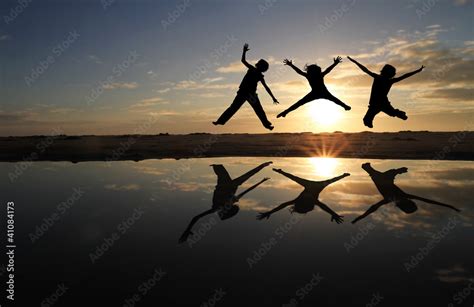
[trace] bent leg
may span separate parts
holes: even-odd
[[[329,92],[325,94],[323,98],[331,101],[342,107],[346,110],[350,110],[351,108],[350,106],[346,104],[336,97],[330,93]]]
[[[301,106],[311,101],[316,99],[316,96],[311,92],[308,94],[284,111],[277,115],[277,117],[284,117],[289,113],[295,110]]]
[[[398,109],[395,109],[390,103],[386,105],[385,105],[382,110],[383,112],[392,117],[396,117],[405,120],[408,118],[405,112],[402,111]]]
[[[228,107],[218,119],[217,121],[213,122],[216,125],[223,125],[236,113],[246,100],[245,96],[238,93],[231,105]]]
[[[270,121],[269,121],[261,104],[257,95],[258,94],[251,94],[247,99],[249,103],[258,117],[265,128],[270,128],[272,125]]]
[[[374,107],[369,105],[369,106],[368,110],[363,119],[364,125],[370,128],[373,128],[373,120],[375,117],[380,111],[378,108]]]
[[[239,177],[232,180],[233,183],[239,186],[249,179],[249,178],[253,176],[263,169],[263,168],[267,166],[267,165],[262,164],[240,176]]]

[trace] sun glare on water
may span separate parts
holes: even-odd
[[[335,124],[341,119],[341,114],[344,110],[339,106],[329,101],[322,99],[311,103],[309,110],[310,115],[313,120],[318,124],[325,126],[330,126]]]
[[[316,173],[324,177],[328,177],[335,176],[335,171],[338,164],[338,160],[336,158],[328,157],[313,157],[309,160]]]

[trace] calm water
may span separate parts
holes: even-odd
[[[12,183],[8,176],[19,164],[1,163],[0,193],[2,202],[15,201],[16,245],[16,302],[18,306],[44,305],[71,306],[293,306],[472,306],[474,301],[474,257],[473,238],[474,205],[472,201],[474,182],[474,164],[470,162],[403,161],[305,158],[276,159],[238,187],[237,195],[267,177],[271,178],[240,198],[237,211],[222,210],[222,200],[233,193],[229,182],[265,162],[265,158],[215,158],[191,160],[151,160],[139,162],[34,163],[19,174]],[[361,166],[366,161],[379,172],[406,167],[395,179],[395,185],[407,193],[456,206],[463,212],[418,201],[415,213],[407,214],[390,202],[354,225],[351,221],[383,198],[369,175]],[[318,199],[344,218],[342,225],[331,221],[331,215],[317,207],[303,206],[308,213],[289,212],[298,209],[288,206],[263,220],[256,219],[259,212],[265,212],[297,197],[304,190],[301,185],[271,169],[277,168],[304,179],[317,181],[329,179],[347,173],[351,175],[325,187]],[[194,217],[207,211],[208,215],[195,219],[186,242],[177,243]],[[212,201],[217,179],[216,171],[222,181]],[[299,200],[311,200],[307,194]],[[0,226],[5,229],[5,217]]]

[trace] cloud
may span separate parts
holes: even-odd
[[[230,83],[223,83],[219,84],[211,83],[199,83],[195,81],[185,80],[178,82],[175,87],[175,89],[180,90],[213,90],[230,89],[234,89],[238,88],[238,84]]]
[[[216,72],[223,73],[229,73],[244,72],[246,69],[244,65],[243,65],[241,61],[235,61],[237,62],[233,62],[225,66],[218,67],[216,70]]]
[[[161,93],[161,94],[169,92],[171,89],[169,88],[163,88],[165,89],[157,90],[156,91],[156,92]]]
[[[142,188],[137,184],[120,185],[114,184],[109,184],[104,186],[105,189],[116,191],[134,191],[139,190]]]
[[[0,35],[0,41],[5,41],[10,39],[11,37],[8,35]]]
[[[103,87],[103,88],[108,90],[119,89],[134,89],[138,87],[138,83],[136,82],[113,82],[115,83],[105,84]]]

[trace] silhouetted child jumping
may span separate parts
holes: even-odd
[[[324,77],[338,64],[342,61],[342,57],[338,57],[334,59],[334,63],[327,68],[324,72],[321,72],[321,68],[316,64],[308,65],[305,68],[306,72],[304,72],[294,65],[291,60],[285,59],[284,64],[289,66],[295,70],[299,74],[305,77],[308,81],[312,89],[310,93],[305,96],[286,110],[277,115],[277,118],[284,117],[289,113],[295,110],[301,106],[313,100],[320,99],[326,99],[334,102],[342,107],[347,111],[352,108],[331,94],[326,87],[324,83]]]
[[[378,190],[383,197],[383,199],[371,206],[369,208],[366,212],[352,221],[352,223],[355,223],[378,210],[380,207],[394,201],[396,207],[397,207],[405,213],[408,214],[414,213],[418,208],[413,199],[448,208],[460,212],[460,210],[453,206],[418,196],[411,194],[405,192],[395,185],[394,181],[396,176],[407,172],[409,170],[405,167],[395,169],[391,169],[385,172],[381,172],[373,168],[370,163],[365,163],[361,166],[371,177]]]
[[[258,82],[260,81],[271,97],[272,97],[274,104],[278,104],[278,102],[265,82],[263,72],[267,71],[269,67],[268,62],[261,58],[256,64],[255,67],[249,64],[246,60],[246,53],[249,49],[248,44],[244,44],[241,61],[248,69],[248,70],[241,83],[236,97],[232,103],[219,118],[218,120],[213,122],[214,125],[223,125],[235,114],[245,101],[247,100],[259,118],[265,128],[272,130],[274,128],[271,123],[267,118],[256,92]]]
[[[360,69],[369,75],[374,78],[371,91],[368,110],[363,119],[364,125],[370,128],[373,128],[373,120],[379,112],[383,112],[392,117],[397,117],[407,121],[408,116],[402,111],[393,107],[388,99],[388,94],[393,84],[403,80],[417,73],[421,72],[424,68],[423,66],[417,70],[408,73],[394,79],[396,72],[396,68],[388,64],[387,64],[381,69],[380,75],[372,72],[360,63],[348,56],[348,59],[355,63]]]
[[[319,195],[326,186],[351,175],[347,172],[342,175],[325,181],[313,181],[301,178],[286,172],[280,169],[272,169],[276,172],[294,181],[304,187],[304,190],[294,199],[284,203],[269,211],[261,213],[257,216],[257,219],[261,220],[265,218],[267,219],[274,213],[288,206],[293,205],[290,211],[304,214],[313,210],[316,205],[331,215],[331,221],[335,221],[339,224],[343,222],[343,216],[339,215],[319,200]]]

